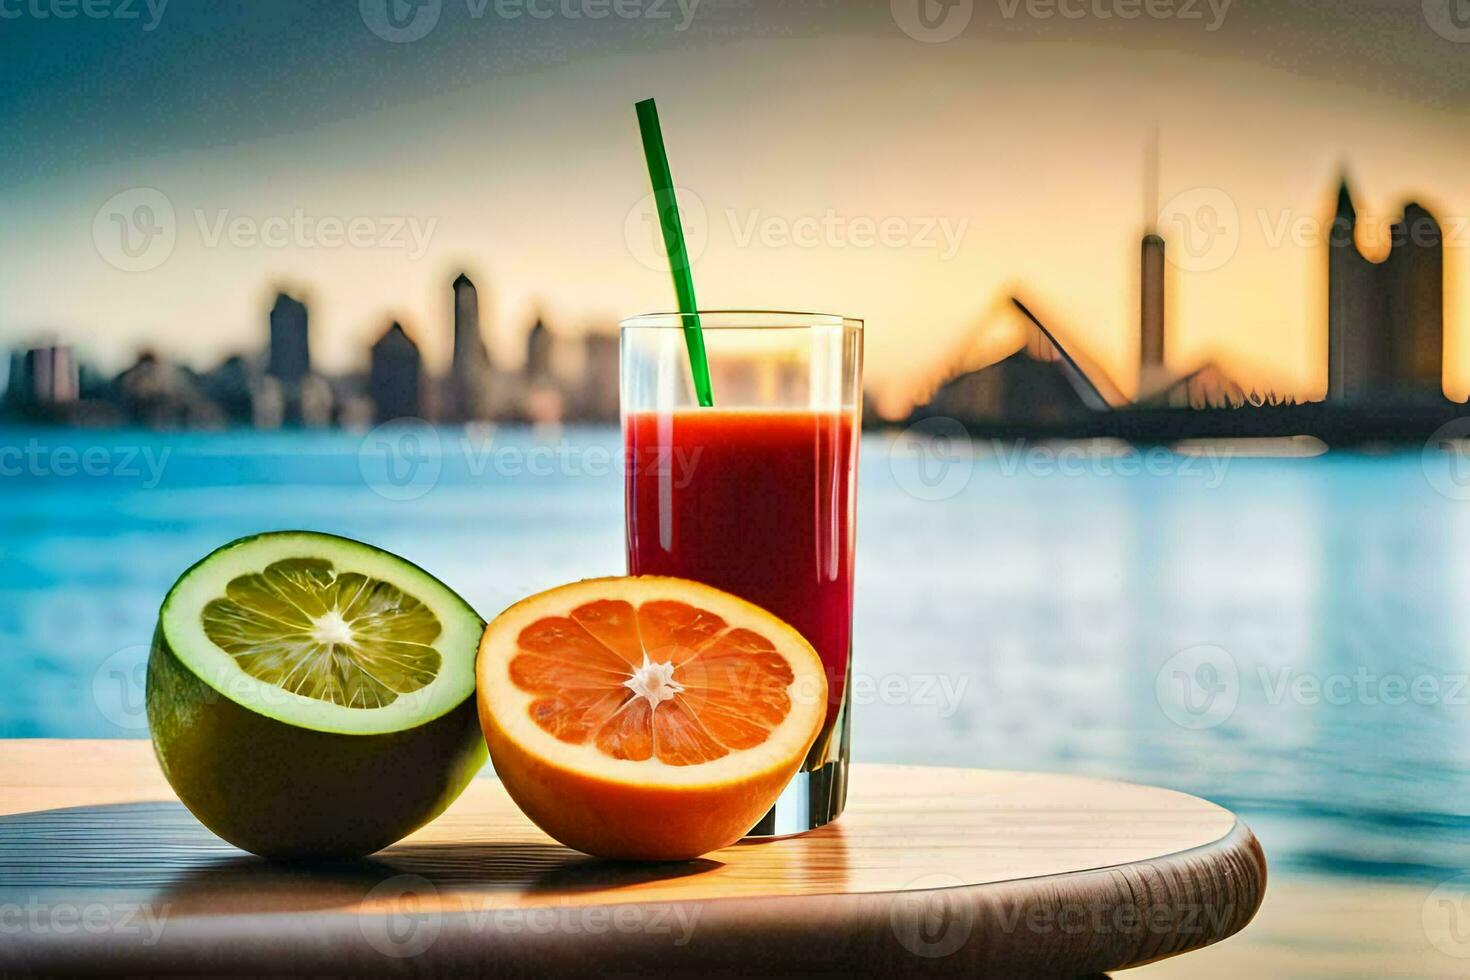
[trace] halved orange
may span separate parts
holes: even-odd
[[[486,627],[477,664],[479,715],[496,772],[517,804],[546,833],[570,847],[600,857],[671,860],[693,857],[735,842],[768,810],[805,758],[825,718],[827,690],[824,669],[814,649],[796,630],[766,611],[720,590],[682,579],[646,576],[586,580],[532,596],[506,610]]]

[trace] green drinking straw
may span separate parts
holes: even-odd
[[[654,99],[650,98],[635,103],[645,156],[653,188],[657,211],[675,288],[698,401],[702,407],[711,407],[713,403],[706,353],[687,251],[672,178]]]

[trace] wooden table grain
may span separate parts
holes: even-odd
[[[1253,833],[1227,810],[1179,792],[1077,777],[956,769],[859,765],[853,772],[848,811],[838,823],[803,837],[727,848],[690,863],[624,864],[597,861],[557,845],[524,819],[493,778],[479,778],[441,818],[393,847],[362,861],[312,868],[277,866],[245,854],[212,836],[175,800],[144,741],[0,741],[0,972],[330,974],[472,972],[537,975],[560,970],[607,974],[900,973],[996,976],[1081,976],[1153,961],[1217,942],[1246,926],[1264,897],[1265,861]]]

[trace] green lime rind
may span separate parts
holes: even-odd
[[[473,695],[449,712],[417,728],[377,735],[345,735],[294,727],[242,707],[204,684],[174,655],[160,631],[148,664],[147,709],[156,754],[163,772],[185,806],[210,830],[236,847],[276,860],[333,860],[367,855],[394,843],[438,816],[462,791],[487,759]]]
[[[362,856],[390,845],[436,817],[458,796],[486,760],[486,748],[478,721],[473,686],[473,664],[482,622],[470,607],[421,569],[360,543],[307,531],[247,538],[224,547],[190,569],[165,599],[148,664],[146,705],[155,751],[163,772],[185,806],[209,829],[237,847],[277,860],[334,860]],[[185,583],[223,555],[234,570],[279,554],[281,544],[302,555],[325,545],[327,558],[360,571],[385,572],[385,578],[434,606],[445,630],[435,645],[442,656],[440,674],[430,686],[457,698],[439,711],[444,694],[422,700],[416,713],[406,714],[394,705],[366,710],[325,704],[275,688],[276,697],[264,699],[249,686],[263,683],[230,664],[227,653],[192,650],[184,657],[175,639]],[[351,711],[377,719],[355,731],[330,730],[333,712]],[[457,683],[460,667],[469,672],[470,684]]]

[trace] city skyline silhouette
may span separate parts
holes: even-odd
[[[147,344],[201,371],[255,340],[267,282],[310,299],[320,361],[329,372],[353,371],[391,317],[410,329],[446,315],[443,276],[462,266],[486,270],[485,316],[519,324],[538,313],[567,333],[669,306],[667,277],[643,209],[648,180],[628,106],[657,94],[676,174],[701,204],[704,249],[694,264],[702,302],[712,306],[834,310],[868,322],[873,392],[898,413],[991,298],[1017,283],[1046,295],[1056,321],[1084,326],[1089,352],[1130,394],[1138,391],[1138,255],[1142,135],[1158,127],[1160,232],[1171,241],[1169,363],[1180,370],[1207,356],[1249,388],[1309,399],[1326,393],[1324,270],[1295,230],[1301,221],[1326,234],[1340,162],[1350,161],[1364,236],[1398,219],[1397,205],[1414,198],[1442,220],[1445,236],[1447,386],[1456,400],[1470,395],[1470,257],[1456,229],[1470,208],[1462,173],[1470,142],[1459,113],[1470,93],[1461,65],[1464,47],[1437,33],[1420,3],[1314,7],[1266,0],[1232,6],[1223,21],[1036,18],[979,3],[964,31],[944,42],[911,37],[883,4],[807,10],[702,3],[692,22],[496,19],[448,2],[431,33],[401,44],[375,35],[354,6],[261,3],[248,19],[174,4],[159,26],[8,21],[6,70],[23,82],[0,110],[0,173],[8,190],[0,249],[0,346],[28,344],[48,330],[78,342],[78,354],[114,373]],[[1188,268],[1184,219],[1214,205],[1236,248],[1208,268]],[[126,256],[114,216],[129,220],[150,204],[157,245]],[[422,354],[435,372],[450,360],[449,336],[425,338]],[[368,220],[367,248],[338,244],[343,227]],[[510,344],[491,352],[508,363],[522,353]],[[820,63],[829,83],[812,85],[809,67]],[[1202,248],[1206,223],[1188,229]]]

